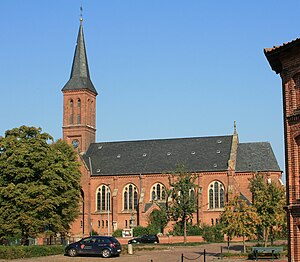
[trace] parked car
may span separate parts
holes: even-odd
[[[121,246],[119,242],[116,238],[109,236],[90,236],[92,237],[88,237],[84,238],[77,242],[68,245],[65,249],[65,254],[74,257],[78,255],[102,255],[102,257],[109,258],[107,257],[114,256],[118,256],[121,252]]]
[[[128,241],[128,244],[141,243],[159,243],[159,239],[158,239],[157,235],[144,235],[140,237],[137,237],[133,238]]]

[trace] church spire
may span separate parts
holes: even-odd
[[[76,46],[73,61],[70,78],[69,80],[63,88],[62,91],[73,90],[79,90],[86,89],[92,92],[97,95],[97,92],[90,78],[86,51],[83,31],[82,20],[83,20],[81,15],[80,19],[80,23]]]

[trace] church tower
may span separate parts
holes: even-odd
[[[72,144],[74,148],[77,148],[78,152],[85,152],[91,143],[95,142],[96,132],[96,100],[97,92],[90,78],[86,51],[82,23],[82,18],[80,18],[80,24],[72,67],[69,81],[65,85],[62,89],[64,98],[63,107],[63,138],[67,143]]]

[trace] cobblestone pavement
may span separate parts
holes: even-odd
[[[206,262],[213,262],[220,261],[229,262],[254,261],[256,260],[241,259],[237,259],[233,258],[229,259],[220,259],[221,246],[225,251],[225,243],[221,244],[208,244],[190,247],[182,247],[176,246],[164,247],[157,245],[155,249],[151,251],[143,250],[137,251],[132,255],[125,254],[121,254],[120,257],[114,257],[106,259],[99,257],[77,257],[73,258],[66,256],[60,255],[44,257],[26,259],[6,260],[0,260],[0,262],[8,261],[13,262],[82,262],[99,262],[103,261],[120,262],[179,262],[183,261],[186,262],[203,262],[204,260],[203,252],[205,248],[206,254]],[[241,244],[233,244],[230,252],[240,253],[242,248]],[[276,259],[275,262],[286,262],[288,259]],[[264,259],[260,261],[266,262],[271,261],[271,259]]]

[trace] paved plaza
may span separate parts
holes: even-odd
[[[227,252],[224,243],[215,243],[213,244],[208,244],[190,247],[171,246],[163,248],[157,244],[156,249],[150,251],[146,250],[135,251],[133,255],[123,254],[122,253],[120,257],[116,257],[105,259],[101,257],[77,257],[73,258],[66,256],[60,255],[44,257],[26,259],[6,260],[0,260],[0,262],[8,261],[13,262],[82,262],[94,262],[98,261],[125,262],[129,261],[132,262],[181,262],[183,257],[183,261],[186,262],[188,261],[203,262],[204,260],[203,252],[206,251],[206,262],[217,261],[231,262],[234,261],[236,262],[241,261],[256,261],[243,258],[220,259],[221,247],[223,248],[223,252]],[[231,246],[231,252],[241,253],[242,246],[240,243],[236,243]],[[286,257],[282,259],[276,259],[273,261],[277,262],[288,261]],[[264,259],[258,261],[263,261],[265,262],[272,261],[272,259]]]

